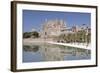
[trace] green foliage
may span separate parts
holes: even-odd
[[[39,37],[39,33],[35,31],[30,34],[34,37],[32,38],[38,38]]]
[[[60,41],[62,41],[68,43],[72,43],[76,42],[81,43],[89,43],[91,40],[91,33],[89,31],[88,35],[86,35],[86,31],[84,30],[80,30],[82,31],[75,32],[75,33],[63,34],[60,35],[57,40]]]
[[[30,38],[31,36],[31,32],[24,32],[23,34],[23,38]]]
[[[23,34],[23,38],[38,38],[39,37],[39,33],[35,31],[33,32],[24,32]]]

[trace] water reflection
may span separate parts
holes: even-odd
[[[33,46],[25,45],[24,47],[24,51],[33,52],[37,52],[39,50],[39,46],[35,45]]]
[[[47,61],[56,61],[71,60],[79,60],[90,59],[91,58],[90,54],[91,56],[91,51],[89,50],[79,48],[69,47],[58,45],[43,44],[39,45],[40,44],[36,45],[24,45],[23,48],[23,62],[32,62]]]

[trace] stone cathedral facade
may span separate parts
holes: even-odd
[[[54,36],[58,36],[64,33],[66,33],[66,29],[67,25],[66,27],[66,22],[62,21],[64,20],[59,20],[55,19],[57,20],[49,20],[44,22],[46,23],[42,24],[42,28],[41,37],[44,38],[50,38]]]

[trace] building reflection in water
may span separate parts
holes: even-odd
[[[91,51],[86,49],[76,48],[72,47],[68,47],[59,45],[57,45],[44,44],[40,45],[25,45],[23,51],[26,52],[31,52],[32,53],[33,51],[34,54],[38,52],[38,54],[42,55],[39,57],[36,56],[35,55],[30,57],[30,58],[33,57],[40,58],[41,57],[42,59],[41,60],[37,60],[37,62],[42,61],[56,61],[71,60],[79,60],[90,59],[91,57]],[[24,62],[25,62],[26,59],[30,59],[26,57],[22,58],[25,59]],[[31,61],[29,62],[34,62],[34,59]],[[23,57],[25,54],[27,53],[23,53]]]

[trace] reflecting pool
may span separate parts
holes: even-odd
[[[80,48],[71,47],[59,45],[45,44],[33,44],[29,45],[24,45],[23,48],[23,62],[36,62],[51,61],[58,61],[71,60],[69,61],[74,60],[84,60],[91,59],[91,50],[84,49]]]

